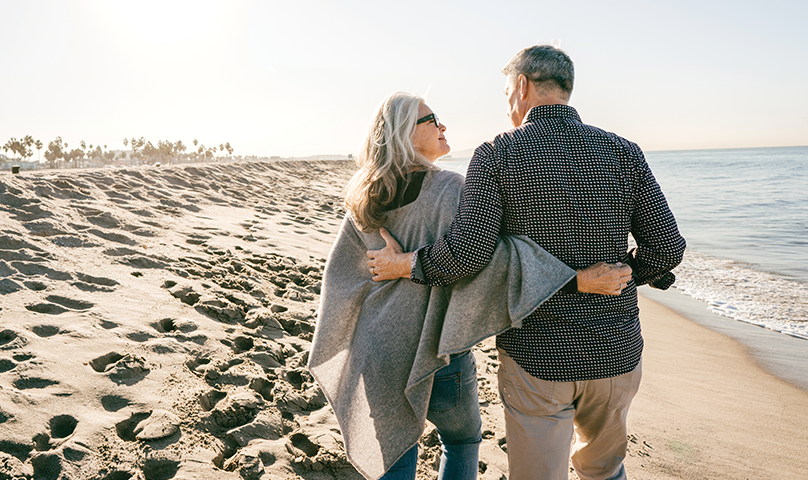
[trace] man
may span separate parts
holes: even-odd
[[[454,222],[445,236],[411,254],[404,254],[391,237],[385,250],[367,252],[375,280],[405,277],[433,285],[444,285],[480,270],[489,260],[499,235],[525,234],[574,270],[598,262],[630,264],[634,277],[613,296],[580,293],[566,288],[549,299],[517,329],[511,329],[496,338],[501,363],[497,379],[505,411],[510,479],[567,479],[571,440],[576,433],[571,462],[581,480],[626,479],[623,461],[626,451],[626,415],[640,382],[642,346],[636,285],[648,284],[666,290],[675,280],[670,270],[680,263],[686,245],[668,205],[638,146],[618,136],[582,123],[575,109],[568,105],[574,78],[573,63],[563,51],[551,46],[532,46],[518,53],[505,67],[509,115],[514,128],[477,148],[468,168],[463,193]],[[632,233],[638,247],[628,252],[628,233]]]

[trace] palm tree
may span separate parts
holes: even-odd
[[[56,136],[56,139],[50,142],[46,151],[45,154],[46,159],[50,162],[50,167],[51,169],[55,168],[56,162],[60,159],[64,159],[64,153],[66,153],[62,150],[67,148],[66,144],[63,144],[61,137]]]
[[[38,162],[42,163],[41,162],[41,150],[43,147],[44,146],[41,140],[36,140],[34,144],[35,147],[38,151]]]

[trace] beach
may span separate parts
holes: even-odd
[[[292,161],[192,165],[0,174],[0,478],[195,479],[362,479],[346,459],[337,421],[305,366],[316,321],[323,266],[344,214],[340,193],[356,167],[349,161]],[[630,479],[801,479],[808,459],[808,391],[796,380],[769,367],[756,350],[643,296],[640,305],[645,344],[642,385],[629,414],[629,449],[626,466]],[[507,458],[502,407],[496,392],[496,351],[491,338],[476,347],[483,426],[480,479],[507,478]],[[422,442],[419,479],[436,478],[439,449],[434,431],[428,424]]]

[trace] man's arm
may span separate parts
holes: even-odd
[[[600,262],[577,272],[577,276],[562,289],[567,293],[581,292],[608,295],[619,295],[632,277],[632,271],[630,267],[621,263],[611,264]],[[386,229],[382,228],[379,232],[386,242],[385,248],[381,250],[371,250],[367,252],[369,268],[374,281],[394,280],[400,278],[409,278],[411,265],[413,261],[414,252],[405,253],[400,245]]]
[[[639,182],[635,199],[635,208],[632,218],[631,231],[638,247],[631,251],[628,261],[632,268],[636,285],[649,284],[655,288],[666,289],[673,284],[675,277],[670,271],[681,262],[687,244],[680,234],[674,217],[660,188],[647,164],[639,147],[635,147],[639,160],[640,171],[638,177]]]

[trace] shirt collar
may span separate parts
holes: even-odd
[[[526,120],[522,123],[535,122],[545,118],[564,118],[582,122],[575,108],[567,105],[557,104],[552,105],[542,105],[534,107],[529,111]]]

